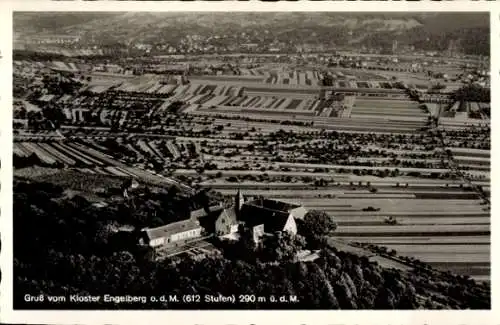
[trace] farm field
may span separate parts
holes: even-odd
[[[196,78],[187,83],[171,78],[166,81],[155,75],[132,76],[100,75],[93,76],[92,81],[82,89],[82,95],[66,98],[61,97],[53,100],[62,105],[75,105],[74,112],[68,113],[74,121],[83,121],[91,112],[98,114],[101,122],[108,125],[118,122],[121,127],[141,122],[140,117],[148,110],[151,117],[161,120],[168,114],[171,106],[175,103],[181,103],[179,112],[197,116],[224,117],[236,116],[268,120],[277,119],[307,123],[313,128],[339,131],[403,133],[416,132],[425,127],[427,122],[426,113],[419,109],[417,104],[409,99],[405,93],[368,93],[360,87],[354,102],[345,104],[324,93],[331,93],[331,88],[326,87],[276,84],[263,84],[242,80],[237,81],[237,76],[232,76],[229,81],[216,79],[220,76],[206,79]],[[392,87],[387,81],[386,85],[368,88],[378,92]],[[296,74],[299,80],[310,80],[302,76],[315,74],[305,72]],[[106,94],[113,94],[113,99],[110,104]],[[276,127],[269,123],[268,127]],[[374,82],[368,82],[373,86]]]
[[[321,119],[313,116],[303,118],[299,115],[290,116],[294,121],[306,123],[313,123],[313,125],[303,127],[272,123],[270,121],[279,119],[283,121],[278,115],[274,115],[266,111],[265,114],[258,114],[255,112],[246,112],[245,116],[253,119],[264,120],[264,122],[244,121],[236,119],[241,116],[241,111],[236,109],[226,110],[210,109],[200,108],[189,113],[199,116],[216,117],[215,123],[224,125],[230,123],[235,127],[246,129],[256,128],[265,133],[274,132],[281,129],[286,130],[306,131],[327,130],[341,132],[372,133],[396,133],[400,134],[407,133],[416,133],[421,128],[425,126],[426,121],[421,119],[415,120],[400,120],[392,118],[359,118],[355,119],[330,117]]]
[[[391,100],[379,100],[365,101],[366,105],[361,101],[353,107],[348,107],[341,109],[335,108],[331,100],[318,99],[314,97],[295,94],[273,94],[263,92],[244,95],[242,102],[235,99],[226,100],[221,98],[207,106],[202,103],[197,107],[185,111],[199,116],[219,117],[224,116],[226,120],[231,120],[232,116],[241,116],[241,114],[248,118],[270,120],[277,119],[281,116],[288,116],[295,121],[301,121],[305,123],[313,123],[312,128],[338,131],[404,133],[417,132],[427,125],[427,115],[412,102],[407,101],[403,103],[401,107],[395,106],[391,107]],[[264,132],[269,128],[277,128],[272,124],[250,122],[245,124],[262,128]],[[375,101],[375,105],[368,104]]]
[[[322,210],[333,216],[339,225],[334,237],[348,247],[356,242],[385,246],[401,255],[414,257],[440,269],[470,275],[476,279],[487,280],[490,268],[490,131],[487,121],[470,123],[466,120],[449,119],[434,111],[429,112],[409,96],[399,83],[374,71],[340,69],[288,68],[276,66],[269,68],[243,68],[234,75],[195,75],[187,81],[181,76],[142,75],[138,76],[96,73],[79,94],[74,96],[50,97],[52,102],[65,107],[78,107],[68,114],[77,123],[62,126],[59,132],[34,133],[19,131],[13,145],[15,176],[36,177],[79,189],[69,179],[82,184],[87,177],[92,187],[100,187],[99,179],[116,181],[131,177],[156,186],[175,184],[186,189],[207,188],[230,198],[238,189],[248,197],[261,196],[303,204],[306,208]],[[88,115],[101,120],[95,126],[82,123]],[[331,86],[322,86],[324,77],[332,79]]]
[[[249,197],[258,196],[273,197],[280,200],[302,204],[309,209],[316,209],[325,211],[334,217],[339,225],[334,237],[347,244],[358,242],[374,244],[396,250],[398,255],[411,256],[444,271],[448,270],[461,274],[467,274],[480,281],[488,281],[490,272],[489,256],[490,252],[490,215],[481,198],[458,187],[460,181],[456,179],[453,189],[442,180],[427,180],[416,178],[394,178],[384,184],[371,179],[371,186],[379,190],[374,194],[366,189],[366,180],[360,185],[350,179],[363,179],[363,176],[330,175],[330,178],[342,184],[320,188],[301,182],[294,183],[270,182],[266,183],[247,181],[240,183],[230,183],[217,180],[209,181],[203,184],[230,197],[238,188]],[[409,182],[409,188],[394,187],[395,182],[403,184],[405,180]],[[397,220],[397,225],[387,224],[388,217]]]
[[[333,86],[339,88],[380,88],[391,89],[393,86],[391,82],[387,78],[380,74],[360,70],[338,69],[328,69],[328,71],[321,71],[317,69],[298,69],[283,67],[280,69],[271,70],[266,73],[266,77],[263,82],[270,85],[289,85],[312,86],[318,86],[325,77],[325,74],[334,80]]]
[[[407,100],[380,100],[366,99],[358,97],[354,102],[351,112],[351,117],[362,117],[365,115],[381,114],[393,117],[401,117],[427,119],[427,114],[423,110],[419,109],[418,103]]]
[[[411,102],[404,94],[394,98],[387,94],[379,94],[383,97],[371,98],[362,95],[372,95],[361,92],[355,102],[353,107],[339,110],[332,99],[321,97],[321,87],[300,88],[300,84],[292,85],[267,85],[259,88],[255,83],[242,80],[231,82],[218,79],[215,75],[213,80],[195,79],[190,84],[162,84],[156,77],[146,76],[141,78],[133,78],[120,83],[119,87],[115,87],[115,91],[148,93],[169,96],[156,112],[162,114],[171,103],[178,101],[184,102],[181,111],[185,113],[210,116],[219,115],[243,114],[247,116],[266,117],[290,116],[294,119],[302,119],[307,122],[315,122],[315,128],[323,128],[332,130],[390,132],[410,132],[417,131],[426,124],[426,113],[420,110],[415,102]],[[299,73],[297,78],[301,79],[303,74]],[[372,89],[385,89],[383,87]]]
[[[138,168],[129,166],[115,159],[111,156],[89,146],[78,143],[55,141],[46,143],[28,142],[14,142],[14,155],[18,157],[25,158],[33,155],[39,159],[38,164],[44,167],[53,168],[60,168],[64,166],[68,167],[79,172],[107,176],[132,177],[140,178],[144,181],[155,185],[164,184],[178,184],[178,182],[163,176]],[[23,173],[22,169],[16,169],[16,171]]]
[[[290,201],[301,202],[308,208],[325,210],[335,217],[338,223],[338,228],[335,236],[348,242],[363,242],[375,244],[396,250],[400,255],[412,256],[430,264],[442,270],[450,270],[457,273],[470,275],[478,280],[488,280],[490,272],[490,220],[489,213],[481,210],[482,206],[475,200],[464,200],[460,202],[445,199],[441,200],[375,199],[370,200],[348,199],[306,199],[298,192],[295,198],[290,197]],[[398,225],[388,225],[383,221],[390,215],[398,221]],[[361,211],[361,206],[365,208],[369,205],[381,209],[376,212],[367,212]],[[410,215],[411,211],[418,211],[419,215]]]
[[[204,188],[216,188],[222,193],[228,195],[236,190],[236,184],[241,185],[237,188],[243,189],[251,195],[264,195],[268,194],[272,191],[272,195],[284,198],[295,196],[293,191],[301,191],[304,198],[315,197],[334,197],[338,199],[343,198],[356,197],[360,198],[367,197],[375,197],[367,188],[366,181],[360,188],[347,181],[331,182],[335,185],[316,187],[318,180],[313,183],[307,183],[303,181],[299,181],[290,183],[266,182],[259,184],[246,181],[238,183],[220,183],[204,182],[200,184]],[[434,199],[438,198],[457,199],[457,200],[474,198],[476,194],[469,191],[465,191],[458,186],[454,187],[450,187],[428,184],[419,186],[414,183],[408,186],[396,187],[397,182],[392,183],[386,182],[387,183],[370,182],[370,189],[376,189],[377,198],[395,198],[396,196],[421,199]],[[286,179],[289,175],[282,175],[278,174],[275,176]],[[407,213],[414,214],[419,214],[419,212],[408,211]],[[329,182],[329,178],[325,177],[320,179]]]
[[[372,262],[376,262],[380,265],[387,268],[393,268],[406,271],[412,268],[406,265],[407,264],[400,263],[390,259],[381,257],[381,256],[375,254],[364,249],[352,246],[344,242],[344,241],[329,237],[328,242],[329,245],[343,251],[358,255],[365,256]]]
[[[313,115],[306,119],[301,119],[301,114],[293,114],[287,110],[284,115],[290,114],[294,121],[312,122],[315,124],[310,128],[319,129],[323,129],[335,131],[368,132],[401,133],[405,133],[416,132],[426,125],[426,119],[420,118],[397,118],[390,116],[377,116],[375,111],[368,115],[361,117],[351,118],[329,117],[321,119],[317,118]],[[230,117],[235,116],[243,111],[234,108],[228,109],[217,109],[219,108],[209,109],[201,108],[191,112],[197,115],[214,116],[218,117],[222,115]],[[249,111],[244,114],[250,118],[254,117],[257,119],[275,119],[280,118],[276,115],[272,115],[273,112],[267,111],[263,111],[264,115],[258,115],[256,111]],[[252,127],[261,127],[264,131],[267,129],[278,129],[282,126],[274,124],[258,123],[250,122],[248,123],[238,122],[242,124],[249,125]],[[227,123],[225,120],[221,123]],[[238,123],[236,120],[234,123]]]
[[[304,86],[318,86],[322,77],[319,71],[313,70],[302,70],[304,71],[294,70],[288,71],[284,69],[281,70],[268,72],[263,82],[267,84],[297,85]]]
[[[24,179],[32,180],[42,182],[49,182],[60,186],[68,190],[83,193],[88,198],[96,200],[100,200],[96,196],[92,196],[93,192],[100,189],[104,189],[110,187],[120,188],[120,187],[124,180],[123,175],[116,174],[110,171],[106,174],[105,169],[95,169],[91,170],[75,169],[62,170],[57,168],[37,167],[30,167],[26,168],[16,169],[14,172],[14,176]]]

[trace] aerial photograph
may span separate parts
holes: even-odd
[[[17,12],[13,16],[13,306],[15,310],[104,310],[349,309],[381,310],[491,309],[490,264],[490,14],[486,12]]]

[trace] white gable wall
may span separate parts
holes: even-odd
[[[284,227],[283,231],[287,231],[295,235],[297,234],[297,226],[294,218],[292,213],[290,213]]]
[[[215,224],[215,228],[216,234],[226,234],[229,232],[230,226],[228,223],[228,219],[227,215],[225,211],[224,210],[216,220]]]
[[[228,216],[226,210],[224,210],[216,220],[215,224],[215,228],[216,234],[229,234],[234,233],[238,231],[238,223]]]
[[[159,237],[161,238],[156,238],[151,240],[150,242],[150,246],[155,247],[163,244],[165,240],[165,238],[163,237]]]

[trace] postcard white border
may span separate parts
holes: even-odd
[[[374,325],[407,324],[463,324],[492,325],[500,324],[499,276],[498,265],[500,249],[500,241],[493,234],[491,243],[492,261],[492,310],[488,311],[288,311],[79,311],[12,311],[12,168],[12,82],[12,11],[19,11],[358,11],[380,11],[384,12],[405,11],[490,11],[491,24],[492,106],[496,107],[500,100],[500,94],[493,90],[500,89],[500,65],[499,61],[500,43],[500,4],[493,1],[397,2],[367,2],[325,1],[311,2],[307,1],[291,2],[230,2],[222,1],[168,2],[95,1],[90,2],[76,1],[13,1],[0,1],[0,49],[2,57],[0,61],[0,140],[1,145],[0,200],[1,204],[0,225],[1,246],[0,263],[2,278],[0,285],[0,321],[4,323],[25,324],[157,324],[166,323],[178,325],[211,324],[217,325],[242,324],[366,324]],[[499,135],[492,131],[492,163],[491,180],[500,180],[500,174],[494,168],[498,150]],[[491,221],[492,233],[496,235],[500,223],[493,217]],[[493,203],[499,196],[493,185],[491,191]],[[497,124],[498,114],[493,113],[491,125]],[[494,203],[490,216],[497,216],[497,207]]]

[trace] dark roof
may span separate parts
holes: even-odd
[[[257,199],[255,200],[246,202],[246,204],[257,206],[269,209],[278,211],[287,212],[291,211],[291,210],[299,207],[302,205],[297,204],[269,199]]]
[[[192,218],[197,219],[202,218],[208,216],[207,211],[206,213],[205,209],[201,208],[201,209],[194,210],[190,212],[191,219]],[[223,209],[222,205],[214,205],[209,207],[209,211],[212,213],[214,213]]]
[[[162,226],[155,228],[148,228],[143,230],[146,235],[150,240],[162,237],[167,237],[174,234],[190,230],[195,229],[200,227],[198,220],[188,219],[185,220],[179,221]]]
[[[241,213],[241,219],[245,222],[247,226],[252,227],[260,224],[264,224],[264,228],[266,232],[282,231],[287,221],[289,216],[289,212],[285,211],[272,210],[267,208],[250,204],[245,203],[242,208]]]
[[[207,215],[206,211],[203,208],[201,209],[194,210],[190,212],[190,217],[193,218],[197,219],[203,217]]]

